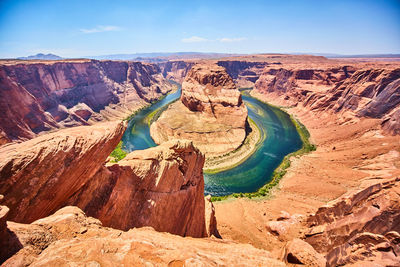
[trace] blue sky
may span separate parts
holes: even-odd
[[[349,0],[326,1],[322,0],[251,1],[217,1],[197,0],[175,1],[117,1],[79,1],[71,0],[59,1],[55,0],[47,1],[33,0],[27,1],[11,0],[0,0],[0,58],[31,55],[39,52],[52,53],[65,57],[73,57],[123,53],[164,52],[189,51],[237,53],[289,53],[293,52],[355,54],[382,53],[400,53],[400,1],[378,0],[374,1],[366,0],[353,1]]]

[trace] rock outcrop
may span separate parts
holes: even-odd
[[[195,146],[208,156],[213,156],[222,155],[234,150],[240,146],[246,137],[247,117],[247,109],[242,100],[240,93],[236,88],[235,84],[226,72],[224,68],[213,64],[199,64],[194,66],[189,72],[182,86],[181,101],[175,102],[165,111],[161,115],[157,121],[152,124],[150,129],[151,135],[156,143],[160,144],[168,140],[177,138],[193,140]]]
[[[151,226],[160,231],[164,231],[184,236],[203,237],[207,236],[205,214],[203,169],[204,157],[189,141],[171,141],[157,147],[142,151],[134,151],[116,165],[104,167],[105,160],[121,139],[125,129],[125,124],[121,122],[107,122],[89,126],[82,126],[62,130],[20,143],[0,146],[0,193],[6,197],[0,202],[11,209],[7,219],[17,222],[28,223],[49,215],[61,207],[71,204],[78,206],[94,217],[98,218],[107,226],[127,230],[133,227]]]
[[[397,179],[372,185],[363,190],[353,193],[349,193],[345,196],[327,204],[319,209],[316,214],[308,218],[308,224],[310,229],[306,234],[306,241],[309,243],[320,253],[326,254],[329,266],[333,266],[354,263],[360,261],[378,261],[385,264],[396,265],[400,264],[400,256],[398,253],[400,250],[400,178]]]
[[[135,151],[130,153],[122,160],[111,166],[101,168],[85,185],[73,195],[67,204],[79,206],[89,215],[101,220],[105,226],[126,230],[134,227],[151,226],[157,231],[168,232],[184,236],[203,237],[207,236],[205,221],[204,182],[202,168],[204,164],[204,156],[188,141],[173,140],[156,147],[141,151]]]
[[[313,267],[326,267],[326,260],[321,254],[317,253],[311,245],[300,239],[296,238],[287,243],[285,250],[285,261],[292,264],[298,264]]]
[[[87,182],[102,166],[108,156],[116,146],[124,133],[125,125],[121,122],[108,122],[97,124],[93,126],[83,126],[66,129],[34,138],[25,142],[7,145],[0,147],[0,194],[4,194],[4,199],[0,202],[10,208],[8,219],[16,222],[29,223],[49,215],[64,205],[69,198]]]
[[[323,65],[318,68],[307,68],[299,66],[289,66],[278,68],[266,67],[263,73],[257,81],[255,86],[257,92],[267,95],[272,100],[277,99],[279,104],[295,106],[299,104],[303,106],[307,109],[322,113],[330,112],[340,115],[343,122],[348,121],[357,117],[366,117],[382,119],[382,127],[387,133],[394,134],[399,134],[398,107],[400,103],[399,91],[400,87],[400,69],[395,66],[368,66],[358,65],[350,66],[346,65],[328,66]]]
[[[162,75],[160,68],[156,65],[137,62],[109,61],[83,60],[66,60],[64,61],[55,61],[37,62],[5,61],[0,63],[0,114],[0,144],[19,139],[30,139],[40,132],[58,128],[92,124],[97,121],[119,119],[126,117],[134,111],[156,99],[171,90],[172,86]]]
[[[87,216],[78,207],[65,207],[52,215],[27,225],[18,223],[8,222],[8,232],[11,238],[6,240],[0,240],[5,245],[1,251],[2,261],[7,259],[2,266],[62,266],[66,265],[89,266],[201,266],[219,266],[223,265],[234,266],[285,266],[283,262],[273,259],[267,251],[255,248],[247,244],[240,244],[229,241],[210,239],[201,239],[185,238],[165,233],[157,232],[150,228],[131,229],[127,232],[104,227],[99,220]],[[10,258],[3,257],[11,250],[14,255]]]

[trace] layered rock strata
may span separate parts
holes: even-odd
[[[351,193],[325,205],[319,208],[315,215],[308,218],[308,222],[310,229],[306,234],[306,241],[311,244],[317,251],[325,253],[333,249],[333,248],[346,242],[358,234],[365,232],[383,235],[393,231],[400,232],[400,178],[394,180],[373,185],[355,193]]]
[[[167,93],[173,86],[162,76],[160,68],[156,65],[137,62],[85,60],[67,60],[63,61],[30,62],[18,61],[0,61],[0,114],[0,144],[19,139],[30,139],[40,132],[58,128],[92,124],[97,121],[120,119],[126,117],[139,108]]]
[[[151,226],[158,230],[185,236],[203,237],[207,235],[205,216],[204,187],[203,172],[204,156],[188,141],[171,141],[157,147],[142,151],[133,152],[117,164],[107,167],[103,166],[107,157],[119,142],[125,130],[125,124],[121,122],[107,122],[89,126],[82,126],[61,130],[20,143],[5,145],[0,148],[0,192],[4,197],[0,204],[8,206],[11,210],[8,214],[8,219],[17,222],[28,223],[47,216],[65,205],[72,204],[79,206],[89,214],[99,219],[107,226],[127,230],[133,227]]]
[[[170,105],[168,109],[162,113],[158,120],[151,125],[150,132],[154,140],[159,144],[171,139],[177,138],[193,140],[195,146],[208,156],[213,156],[222,155],[234,150],[240,146],[246,137],[247,115],[247,109],[242,100],[240,93],[236,88],[235,84],[226,72],[224,68],[213,64],[199,64],[194,66],[189,72],[182,86],[182,92],[180,100]]]
[[[222,266],[226,265],[233,266],[286,266],[283,262],[273,259],[267,251],[255,248],[247,244],[240,244],[229,241],[210,239],[202,239],[184,238],[166,233],[157,232],[150,228],[131,229],[127,232],[104,227],[99,220],[86,216],[78,207],[65,207],[52,215],[29,224],[23,224],[8,222],[9,238],[0,240],[3,246],[1,251],[2,261],[6,260],[1,266],[63,266],[67,265],[88,266],[198,266]],[[6,254],[14,255],[7,259]]]
[[[202,168],[204,164],[204,156],[188,141],[173,140],[156,147],[141,151],[135,151],[129,154],[117,164],[101,168],[87,183],[70,198],[68,204],[75,205],[81,208],[89,215],[100,219],[105,226],[126,230],[134,227],[151,226],[157,231],[168,232],[184,236],[202,237],[207,236],[205,220],[204,183]]]
[[[5,198],[0,202],[10,208],[8,219],[17,222],[29,223],[49,215],[64,205],[68,199],[97,173],[104,163],[108,156],[118,143],[124,133],[125,125],[121,122],[108,122],[97,124],[93,126],[83,126],[66,129],[45,135],[20,143],[0,146],[0,192]]]
[[[303,106],[307,109],[322,113],[331,112],[340,115],[342,121],[345,122],[355,118],[366,117],[381,119],[383,128],[388,134],[399,134],[399,122],[398,118],[400,99],[399,95],[400,83],[400,69],[395,66],[354,66],[338,65],[334,67],[330,66],[324,66],[317,68],[304,68],[289,66],[278,68],[266,67],[263,73],[255,84],[256,92],[266,95],[271,100],[283,105],[290,105],[294,106],[299,104]]]

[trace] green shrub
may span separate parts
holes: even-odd
[[[112,151],[110,155],[113,159],[112,158],[111,162],[117,162],[123,159],[128,153],[123,150],[122,149],[122,141],[120,141],[115,149]]]

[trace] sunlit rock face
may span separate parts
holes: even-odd
[[[234,150],[240,146],[246,137],[247,111],[240,94],[233,81],[224,68],[214,64],[196,64],[188,73],[182,85],[182,92],[180,101],[172,104],[160,117],[156,122],[151,125],[151,134],[153,138],[157,143],[161,143],[171,139],[186,139],[193,140],[194,144],[207,156],[213,156],[222,155]]]
[[[204,163],[204,156],[190,141],[172,140],[154,148],[131,152],[124,159],[109,167],[103,167],[78,191],[72,196],[67,204],[79,206],[89,215],[100,219],[105,226],[126,230],[136,227],[151,226],[157,231],[168,232],[182,236],[203,237],[207,236],[205,214],[203,167]]]
[[[66,60],[62,61],[27,62],[23,61],[0,63],[0,114],[0,145],[15,140],[21,139],[25,140],[35,137],[38,133],[59,128],[92,124],[99,121],[121,119],[126,117],[139,108],[147,105],[172,89],[172,85],[162,76],[160,68],[156,65],[137,62],[84,60]]]

